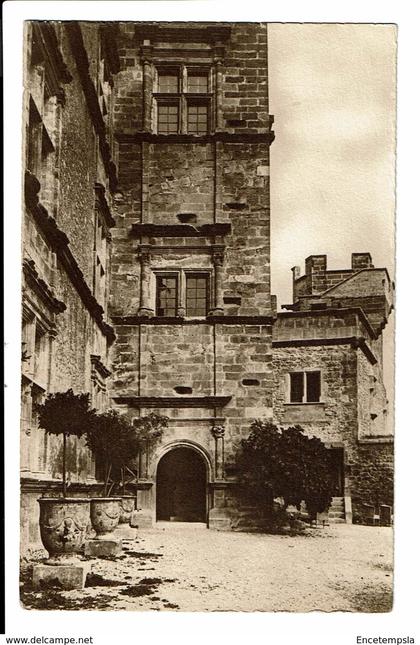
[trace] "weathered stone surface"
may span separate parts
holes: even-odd
[[[112,540],[110,539],[106,540],[96,539],[88,540],[85,545],[85,555],[89,557],[107,557],[120,555],[122,551],[122,544],[121,539],[117,538]]]
[[[120,524],[114,531],[115,538],[118,540],[134,540],[137,538],[138,534],[137,528],[132,527],[124,524]]]
[[[80,589],[84,588],[87,574],[91,572],[91,564],[87,562],[80,562],[67,565],[58,565],[54,566],[42,564],[36,564],[33,569],[33,585],[35,589],[44,588],[50,586],[57,586],[64,589]]]
[[[153,523],[153,514],[151,509],[138,510],[133,512],[132,518],[130,523],[132,527],[134,527],[138,529],[147,528],[151,527]]]

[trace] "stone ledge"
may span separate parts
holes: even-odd
[[[188,396],[182,396],[176,397],[164,396],[160,397],[146,396],[123,395],[112,397],[115,403],[120,404],[127,404],[134,407],[138,406],[142,408],[215,408],[223,407],[229,403],[232,397],[231,395],[221,396],[204,396],[200,397]]]
[[[251,325],[272,326],[273,322],[273,318],[269,316],[224,315],[210,316],[204,319],[193,319],[178,317],[154,317],[148,318],[144,316],[136,315],[113,315],[111,317],[114,325],[194,325],[201,324],[214,325],[218,324],[223,325]]]
[[[203,237],[224,236],[231,233],[231,223],[226,223],[204,224],[195,226],[191,224],[164,224],[142,223],[136,223],[132,225],[131,233],[136,236],[146,236],[163,238],[174,237],[188,238],[189,237]]]

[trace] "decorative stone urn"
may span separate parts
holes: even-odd
[[[90,504],[90,498],[42,498],[37,499],[40,506],[40,530],[42,542],[49,554],[46,564],[55,565],[71,564],[73,562],[79,562],[78,554],[82,552],[87,536],[87,532],[89,524]]]
[[[134,510],[135,510],[135,506],[136,498],[131,495],[121,495],[121,512],[119,522],[119,524],[129,524]]]
[[[92,525],[96,533],[96,540],[105,540],[114,539],[113,532],[120,520],[122,500],[121,497],[96,497],[91,498],[90,515]]]

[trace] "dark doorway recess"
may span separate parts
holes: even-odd
[[[343,448],[330,448],[331,462],[331,469],[333,480],[335,485],[333,495],[342,497],[344,494],[344,452]]]
[[[175,448],[163,456],[159,462],[157,470],[157,483],[156,516],[157,520],[188,522],[206,522],[206,484],[207,478],[206,465],[202,457],[194,449],[184,448]]]

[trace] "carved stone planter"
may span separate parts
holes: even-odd
[[[86,540],[89,523],[90,507],[90,498],[39,498],[38,502],[40,506],[40,530],[42,542],[49,554],[47,564],[54,565],[70,564],[79,561],[78,554],[82,552]]]
[[[122,495],[121,498],[121,513],[119,523],[124,525],[129,524],[134,510],[135,510],[135,506],[136,498],[131,495]]]
[[[113,532],[118,525],[121,513],[121,497],[96,497],[91,499],[90,516],[92,525],[96,533],[96,540],[105,540],[114,539]]]

